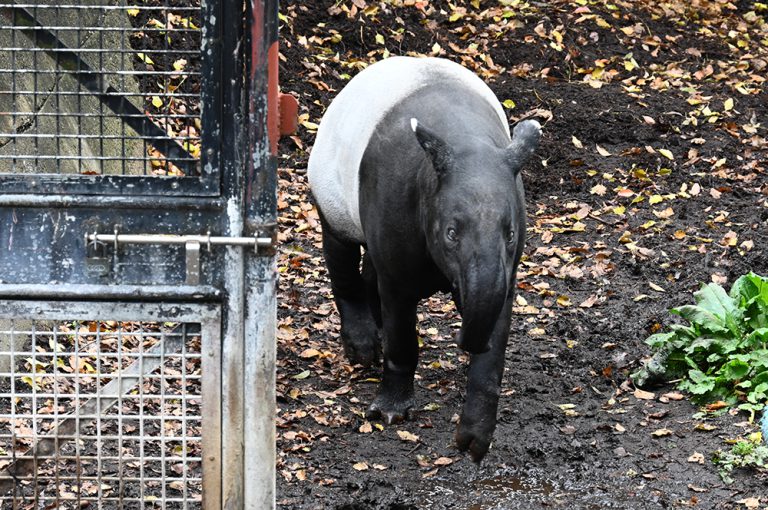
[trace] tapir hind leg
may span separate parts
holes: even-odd
[[[323,237],[323,250],[329,272],[333,294],[341,319],[341,337],[346,357],[352,364],[372,365],[378,361],[380,343],[377,325],[368,303],[368,295],[365,282],[360,272],[361,245],[342,240],[333,234],[325,221],[321,217]]]
[[[489,449],[497,421],[497,412],[505,361],[505,353],[509,335],[512,304],[512,298],[509,297],[497,320],[490,341],[490,350],[484,353],[472,355],[468,374],[466,397],[456,434],[456,442],[460,450],[469,452],[475,462],[481,461]]]

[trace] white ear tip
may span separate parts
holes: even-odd
[[[418,120],[415,118],[411,118],[410,121],[411,127],[414,132],[416,131],[418,124]]]

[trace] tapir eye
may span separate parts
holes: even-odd
[[[458,238],[457,234],[456,229],[452,227],[448,227],[446,230],[445,235],[446,239],[450,242],[453,243],[457,242]]]
[[[508,235],[507,242],[510,244],[514,243],[516,239],[516,233],[514,229],[515,228],[511,228],[508,233]]]

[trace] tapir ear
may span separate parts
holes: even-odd
[[[440,138],[434,133],[420,124],[416,118],[411,118],[411,127],[415,133],[418,141],[421,146],[430,158],[436,171],[439,175],[446,171],[454,157],[452,149]]]
[[[531,157],[538,147],[541,135],[541,126],[536,120],[526,120],[516,125],[513,131],[513,136],[512,141],[507,150],[507,159],[510,166],[516,174],[518,173],[525,162]]]

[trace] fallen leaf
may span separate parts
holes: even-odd
[[[572,142],[575,147],[581,149],[583,148],[583,144],[582,143],[579,139],[574,136],[572,136]]]
[[[755,509],[759,507],[760,503],[760,498],[754,497],[748,497],[750,498],[745,498],[737,501],[737,503],[745,505],[748,509]]]
[[[302,358],[309,358],[319,356],[323,353],[315,349],[309,348],[302,351],[302,352],[299,356]]]
[[[357,470],[358,471],[364,471],[369,469],[368,463],[364,462],[358,462],[352,465],[353,469]]]
[[[604,157],[607,157],[612,155],[610,152],[598,145],[596,145],[596,149],[599,154]]]
[[[669,436],[673,434],[672,430],[666,428],[662,428],[655,431],[651,433],[652,436],[657,437],[664,437]]]
[[[674,156],[671,151],[670,151],[667,149],[658,149],[658,152],[668,159],[670,160],[674,160]]]
[[[359,432],[364,433],[371,433],[373,429],[371,423],[367,421],[366,420],[359,428]]]
[[[704,455],[700,453],[696,452],[695,452],[690,456],[689,456],[687,460],[689,463],[693,463],[704,464],[705,460]]]
[[[434,465],[439,466],[446,466],[451,464],[455,461],[453,459],[446,457],[440,457],[434,461]]]
[[[654,400],[655,398],[655,394],[651,392],[646,391],[639,389],[635,389],[634,394],[635,398],[643,400]]]
[[[399,430],[398,429],[397,434],[400,438],[400,439],[404,441],[415,442],[419,440],[419,436],[409,432],[407,431]]]

